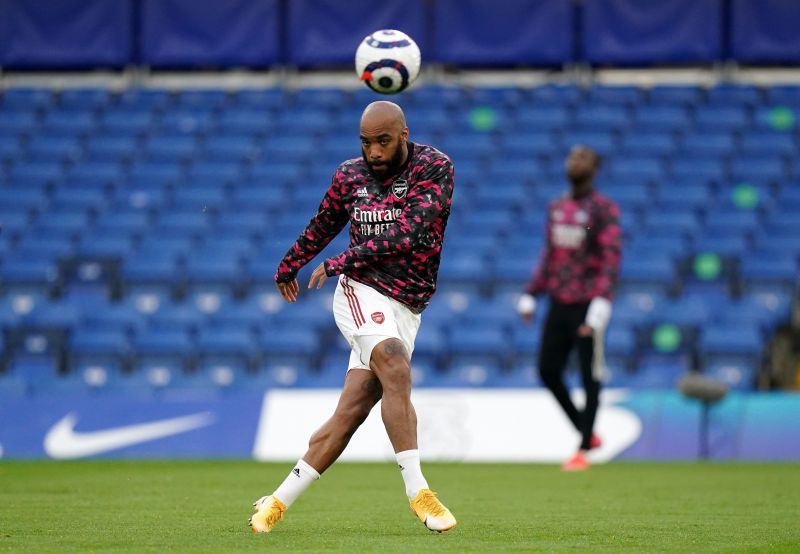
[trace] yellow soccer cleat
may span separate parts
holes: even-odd
[[[285,504],[275,497],[271,496],[265,496],[254,502],[255,513],[251,517],[248,522],[253,532],[260,533],[269,533],[275,525],[283,519],[283,515],[286,509]]]
[[[434,492],[429,489],[421,489],[415,498],[409,502],[411,509],[427,528],[433,531],[442,532],[449,530],[456,526],[456,520],[452,514],[439,500]]]

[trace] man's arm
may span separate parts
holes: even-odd
[[[597,256],[600,262],[600,266],[596,277],[590,287],[590,298],[601,297],[612,300],[619,278],[619,271],[621,256],[621,238],[622,234],[619,222],[619,209],[615,203],[609,203],[602,208],[598,215],[596,224],[598,228],[596,239],[598,251]]]
[[[332,239],[342,230],[347,223],[349,218],[345,203],[345,193],[343,184],[345,179],[344,173],[339,169],[333,176],[331,184],[322,201],[315,216],[311,220],[281,261],[275,276],[276,283],[283,284],[293,282],[298,271],[328,245]]]
[[[414,247],[425,240],[430,236],[441,235],[444,230],[439,228],[441,214],[449,209],[453,186],[453,166],[447,159],[436,159],[423,177],[408,192],[404,209],[392,226],[370,240],[349,248],[340,254],[332,257],[325,261],[325,271],[328,276],[338,275],[350,269],[357,269],[376,263],[386,256],[394,256],[411,252]]]
[[[598,224],[597,243],[599,251],[600,269],[590,289],[591,300],[588,307],[584,326],[578,331],[583,337],[591,334],[592,330],[602,333],[608,325],[612,310],[611,302],[619,277],[619,270],[621,254],[621,229],[619,225],[619,210],[615,203],[608,203],[598,216]]]

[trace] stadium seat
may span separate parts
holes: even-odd
[[[648,92],[648,102],[653,105],[682,106],[688,106],[696,104],[702,100],[703,92],[700,87],[694,86],[656,85],[651,88]]]
[[[246,329],[232,329],[206,328],[201,330],[198,335],[195,348],[201,365],[220,364],[226,364],[230,363],[235,366],[245,368],[254,367],[256,363],[257,351],[257,343],[252,333]]]
[[[466,362],[480,362],[493,364],[500,366],[506,363],[509,353],[509,341],[501,329],[480,327],[482,328],[472,328],[460,329],[449,337],[447,349],[451,364],[460,364]]]
[[[145,330],[137,334],[133,340],[133,348],[135,353],[137,365],[141,371],[146,371],[154,366],[165,365],[172,368],[181,368],[187,365],[195,352],[195,346],[190,337],[189,332],[182,328],[177,328],[173,326],[164,325],[156,328]]]
[[[759,358],[764,347],[760,330],[756,324],[748,324],[742,320],[735,324],[729,323],[711,325],[703,329],[700,335],[698,345],[701,355],[721,354],[742,356],[754,361]]]
[[[704,374],[724,384],[729,390],[742,391],[753,391],[757,378],[758,367],[757,362],[742,360],[718,359],[713,356],[709,356],[703,370]]]

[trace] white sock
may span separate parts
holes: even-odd
[[[407,495],[409,499],[414,499],[420,490],[429,487],[421,471],[419,449],[409,450],[396,453],[396,457],[399,468],[404,481]]]
[[[283,502],[287,508],[315,481],[320,478],[320,474],[311,466],[302,459],[297,462],[294,468],[283,482],[272,495]]]

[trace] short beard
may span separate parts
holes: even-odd
[[[387,161],[387,167],[385,170],[377,171],[373,169],[373,164],[369,162],[366,153],[362,149],[362,154],[370,172],[378,179],[382,181],[387,179],[392,176],[396,175],[399,171],[404,161],[403,158],[402,142],[397,147],[395,152],[392,156],[390,160]]]

